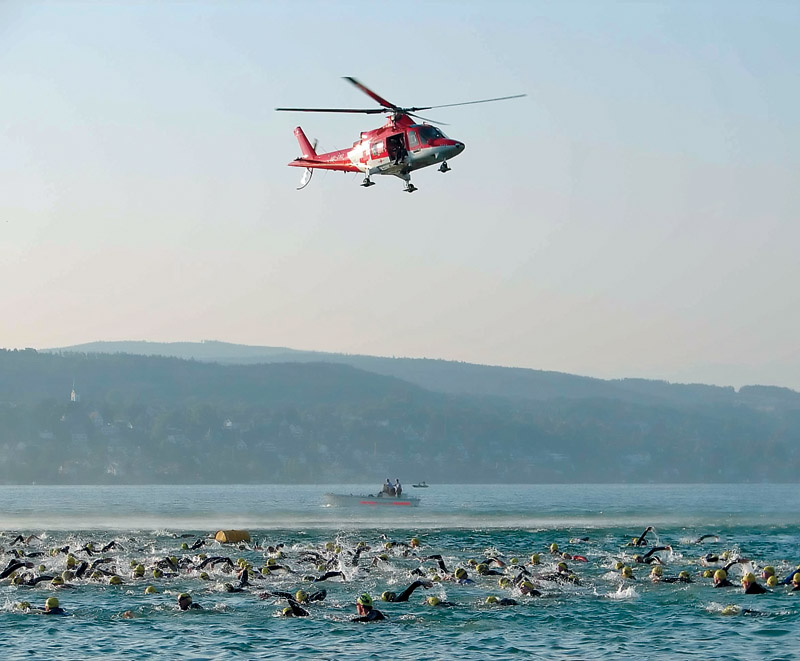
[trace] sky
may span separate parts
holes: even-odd
[[[731,386],[759,384],[800,387],[800,2],[411,1],[407,2],[16,2],[0,2],[0,348],[52,348],[102,340],[196,341],[205,340],[359,354],[433,358],[557,371],[603,378],[638,377]],[[381,125],[381,115],[279,114],[274,107],[370,107],[375,103],[341,78],[352,75],[396,105],[437,105],[524,93],[523,99],[426,111],[448,135],[467,144],[446,175],[428,167],[411,176],[419,191],[408,195],[397,177],[376,177],[374,187],[362,189],[358,175],[318,171],[307,189],[296,191],[302,171],[285,165],[301,153],[292,132],[299,125],[327,151],[351,146],[361,132]]]

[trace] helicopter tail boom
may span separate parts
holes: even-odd
[[[295,127],[294,133],[297,139],[301,149],[301,154],[304,159],[315,159],[317,156],[314,146],[312,146],[301,127]]]

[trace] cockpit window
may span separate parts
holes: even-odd
[[[428,143],[433,140],[439,138],[445,138],[444,134],[437,128],[429,125],[422,125],[418,127],[418,131],[421,142]]]

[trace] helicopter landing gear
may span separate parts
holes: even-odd
[[[369,187],[376,184],[374,183],[376,182],[372,182],[368,174],[364,179],[360,185],[363,187]]]
[[[446,161],[443,161],[440,166],[439,165],[438,171],[443,173],[447,172],[451,170],[452,169],[448,166]]]
[[[406,185],[404,189],[405,192],[412,193],[418,189],[409,181]]]

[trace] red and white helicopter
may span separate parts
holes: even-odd
[[[344,77],[351,83],[378,103],[382,107],[366,109],[318,108],[276,108],[277,111],[374,114],[389,114],[386,123],[380,128],[363,132],[352,147],[320,154],[316,153],[316,140],[312,146],[301,127],[295,128],[294,132],[301,149],[302,156],[289,163],[289,166],[307,168],[298,190],[307,186],[315,169],[321,169],[348,172],[363,172],[365,177],[361,185],[367,187],[374,185],[371,175],[393,175],[405,180],[405,192],[413,192],[418,189],[411,183],[410,172],[439,163],[439,172],[450,171],[447,160],[460,154],[466,148],[463,143],[449,138],[433,124],[437,123],[416,115],[417,111],[498,101],[523,97],[525,94],[444,105],[420,107],[400,107],[384,99],[352,77]]]

